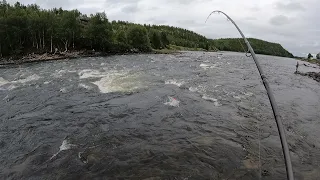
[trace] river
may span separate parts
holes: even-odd
[[[219,53],[184,52],[180,54],[164,55],[135,55],[100,57],[26,64],[15,66],[1,67],[0,75],[0,179],[149,179],[175,179],[179,180],[204,179],[244,179],[248,180],[265,179],[286,179],[285,167],[278,133],[266,92],[262,84],[253,60],[243,54],[227,52]],[[292,59],[258,55],[276,98],[286,131],[296,179],[319,180],[320,174],[320,84],[312,79],[294,74],[296,61]],[[319,69],[302,66],[300,72],[319,71]]]

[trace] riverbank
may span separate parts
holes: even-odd
[[[307,76],[313,79],[318,82],[320,82],[320,73],[314,72],[309,72],[305,73],[299,72],[294,73],[297,74],[304,76]]]
[[[83,57],[100,56],[104,55],[103,53],[99,52],[78,51],[71,51],[69,52],[49,53],[40,53],[42,54],[31,53],[27,55],[19,56],[13,56],[6,58],[4,58],[0,59],[0,65],[4,65],[19,64],[35,62],[44,61],[58,60],[65,59],[71,59]]]
[[[320,67],[320,60],[316,59],[311,59],[303,58],[295,57],[295,59],[306,62],[313,64],[319,65]]]
[[[0,59],[0,66],[11,65],[17,65],[27,63],[40,62],[47,61],[60,60],[69,59],[73,59],[87,57],[94,57],[103,56],[101,57],[116,55],[120,55],[141,54],[175,54],[180,52],[178,50],[166,49],[162,49],[160,50],[154,50],[150,52],[141,52],[134,50],[130,52],[120,53],[107,53],[103,52],[85,51],[74,51],[55,53],[56,54],[49,53],[37,54],[33,53],[26,55],[18,57],[19,56],[4,58]]]

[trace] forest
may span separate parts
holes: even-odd
[[[247,38],[250,43],[255,52],[255,53],[260,54],[270,55],[293,58],[294,56],[280,45],[280,44],[269,42],[257,39],[251,38]],[[245,43],[243,39],[237,38],[226,38],[224,39],[217,39],[213,40],[213,45],[217,48],[222,51],[228,51],[241,52],[248,51],[248,50]]]
[[[0,57],[13,56],[21,56],[30,53],[55,53],[56,51],[63,52],[79,50],[92,50],[109,53],[144,52],[150,52],[154,49],[163,49],[173,47],[183,47],[213,51],[221,50],[226,51],[234,51],[243,52],[244,42],[239,39],[209,39],[201,35],[186,29],[176,27],[161,25],[143,25],[122,21],[109,21],[105,13],[98,13],[89,15],[83,14],[77,10],[63,10],[62,8],[44,9],[35,4],[28,5],[24,5],[18,2],[12,5],[3,0],[0,3]],[[280,56],[292,57],[292,54],[285,50],[280,44],[272,43],[256,39],[248,39],[257,53]]]

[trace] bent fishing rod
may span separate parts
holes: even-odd
[[[275,99],[266,77],[262,69],[254,51],[251,45],[245,36],[237,25],[232,19],[225,13],[221,11],[217,10],[210,13],[206,20],[206,22],[213,13],[221,13],[226,16],[228,20],[232,22],[239,32],[244,40],[248,48],[259,72],[261,78],[268,95],[273,112],[279,134],[283,152],[285,161],[286,169],[287,176],[288,180],[294,180],[292,165],[290,154],[287,141],[286,136],[282,122],[280,118],[280,117],[277,105],[275,101]]]

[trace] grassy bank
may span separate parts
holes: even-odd
[[[206,51],[205,49],[201,48],[192,48],[180,46],[170,44],[169,46],[168,44],[168,50],[179,51]]]
[[[320,65],[320,59],[310,59],[299,57],[295,57],[295,59],[302,61],[308,62],[308,63]]]
[[[169,49],[165,48],[167,49],[159,49],[161,50],[157,49],[153,49],[153,52],[156,54],[172,54],[179,53],[179,51],[177,50]]]

